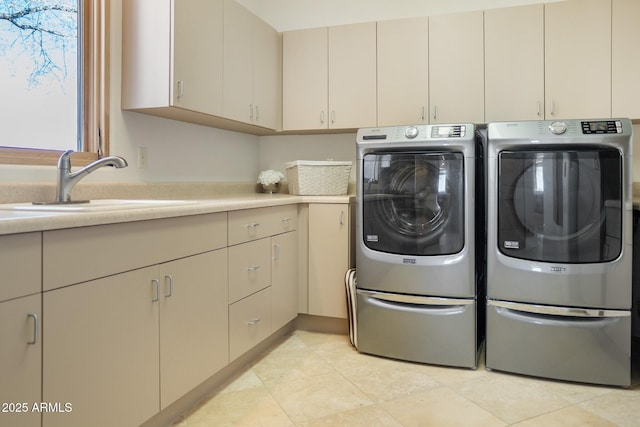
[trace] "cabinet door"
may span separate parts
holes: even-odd
[[[621,117],[640,118],[640,68],[640,3],[636,0],[613,0],[612,33],[612,117]]]
[[[158,279],[161,285],[160,304],[160,356],[161,410],[169,405],[228,364],[228,312],[227,249],[220,250],[193,256],[160,265]]]
[[[423,123],[428,123],[428,21],[426,17],[377,22],[377,90],[378,126],[386,126]]]
[[[159,411],[159,355],[158,288],[151,284],[158,267],[149,267],[43,293],[44,330],[43,351],[43,402],[71,403],[72,411],[66,413],[48,412],[43,414],[43,426],[114,426],[139,425]]]
[[[280,38],[277,32],[266,23],[254,16],[253,35],[253,54],[254,58],[253,73],[253,114],[254,124],[271,129],[279,129],[281,125],[281,107],[281,68],[282,58]]]
[[[349,206],[345,204],[311,204],[309,208],[309,259],[308,263],[309,279],[309,314],[316,315],[343,318],[347,318],[346,293],[345,289],[344,278],[349,265],[349,240],[350,234],[349,219]]]
[[[546,106],[545,111],[547,119],[604,118],[611,116],[611,0],[571,0],[545,4],[545,96]]]
[[[0,366],[0,403],[10,405],[25,403],[27,406],[8,407],[9,411],[0,413],[0,425],[23,427],[40,426],[40,413],[32,410],[32,405],[41,401],[41,366],[42,354],[41,325],[41,295],[37,294],[0,303]]]
[[[290,31],[283,33],[283,126],[283,130],[297,130],[326,129],[328,125],[328,60],[327,56],[328,46],[328,32],[327,27]]]
[[[484,123],[484,74],[483,11],[474,12],[434,16],[429,17],[429,65],[430,119],[431,123],[470,122]]]
[[[222,114],[222,98],[223,0],[174,0],[173,39],[173,92],[172,96],[173,105],[195,111],[218,116]]]
[[[298,311],[298,236],[296,232],[290,232],[271,237],[271,254],[272,258],[271,265],[272,319],[272,328],[274,332],[289,322],[297,317]]]
[[[234,0],[225,0],[224,7],[224,26],[223,71],[223,117],[246,123],[252,122],[253,114],[253,31],[254,16],[250,12]]]
[[[376,72],[376,22],[359,24],[330,27],[328,31],[329,79],[329,128],[335,129],[348,128],[356,128],[376,125],[377,119]]]
[[[485,121],[544,120],[544,4],[535,4],[526,6],[485,10],[484,16],[485,34]]]

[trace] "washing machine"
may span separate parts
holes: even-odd
[[[473,124],[403,126],[360,129],[357,133],[356,256],[357,281],[356,286],[356,315],[358,351],[403,360],[442,365],[476,368],[481,340],[484,303],[479,303],[479,294],[483,293],[484,265],[484,208],[483,185],[484,179],[482,138]]]
[[[603,119],[490,123],[487,130],[488,138],[488,193],[486,367],[492,369],[563,380],[622,386],[630,385],[631,353],[632,254],[632,125],[628,119]]]

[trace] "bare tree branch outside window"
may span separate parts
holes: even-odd
[[[0,19],[11,24],[0,36],[0,54],[7,55],[11,51],[13,55],[25,55],[31,58],[33,62],[33,69],[28,77],[30,85],[36,85],[46,78],[56,79],[62,81],[67,78],[70,64],[65,60],[65,53],[70,51],[77,52],[77,32],[78,10],[76,1],[52,0],[33,1],[17,0],[1,0],[0,5]]]

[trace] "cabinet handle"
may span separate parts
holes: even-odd
[[[332,110],[331,115],[331,123],[334,124],[335,124],[336,116],[335,110]]]
[[[344,225],[344,211],[341,211],[340,214],[340,225]]]
[[[246,227],[249,228],[255,228],[259,226],[261,224],[257,223],[249,223],[251,224],[246,224]]]
[[[434,112],[433,119],[436,120],[437,120],[437,105],[434,105]]]
[[[274,251],[274,255],[272,259],[275,260],[279,260],[280,258],[280,246],[279,244],[275,244],[273,245]]]
[[[177,81],[177,87],[178,91],[177,98],[179,99],[183,97],[184,95],[184,81]]]
[[[156,302],[159,301],[160,296],[159,293],[159,281],[156,279],[152,279],[152,281],[151,281],[155,288],[155,298],[152,299],[152,302]]]
[[[28,345],[32,345],[37,343],[38,339],[38,315],[35,313],[28,313],[26,318],[30,318],[33,319],[33,339],[27,342]]]
[[[169,292],[163,296],[167,297],[165,298],[171,297],[173,293],[173,279],[171,275],[165,275],[165,284],[168,278],[169,286]]]
[[[550,111],[551,116],[555,116],[556,112],[555,109],[555,102],[553,99],[551,102],[551,113]]]
[[[425,120],[425,106],[422,106],[421,119],[423,123]]]
[[[254,117],[253,110],[253,104],[249,104],[249,108],[250,112],[249,117],[250,121],[253,121]]]
[[[540,117],[541,117],[541,102],[539,101],[537,101],[537,116]]]
[[[260,121],[260,112],[259,107],[257,104],[255,107],[255,121],[258,122]]]
[[[321,110],[320,115],[320,124],[324,124],[325,120],[325,114],[324,110]]]
[[[250,326],[253,326],[260,322],[262,320],[259,318],[255,318],[255,319],[250,320],[246,323]]]
[[[247,266],[247,271],[255,271],[259,269],[261,267],[258,265],[253,265],[248,267]]]

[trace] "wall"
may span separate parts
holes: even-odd
[[[84,178],[88,182],[116,181],[121,182],[171,182],[175,181],[222,182],[246,182],[255,180],[259,171],[259,137],[179,122],[120,110],[121,72],[121,21],[122,0],[111,0],[110,44],[111,48],[110,81],[110,154],[121,156],[128,160],[130,166],[124,169],[103,168]],[[52,166],[22,166],[0,165],[0,182],[56,182],[56,168]],[[148,165],[146,169],[137,169],[137,150],[140,145],[148,148]]]

